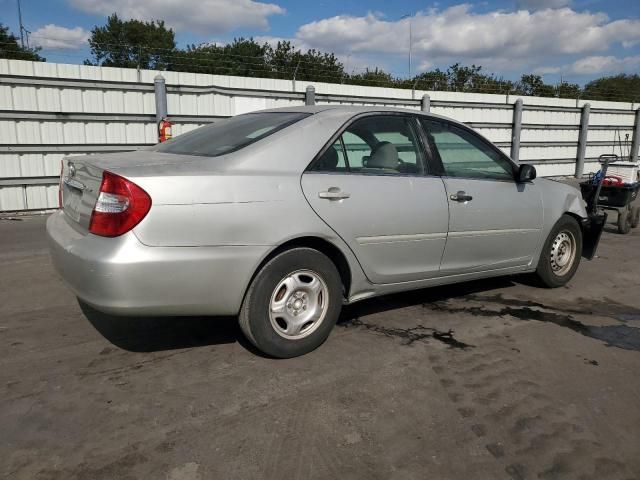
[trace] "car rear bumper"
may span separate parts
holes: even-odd
[[[56,212],[47,220],[47,234],[52,260],[55,268],[62,278],[80,299],[103,312],[120,315],[234,315],[238,313],[246,289],[256,267],[270,248],[266,246],[161,247],[151,247],[143,245],[132,232],[113,238],[106,238],[83,232],[71,224],[63,212]]]

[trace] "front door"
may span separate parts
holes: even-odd
[[[541,239],[543,214],[541,194],[534,182],[518,183],[514,179],[518,167],[495,147],[474,132],[446,121],[427,120],[423,122],[436,154],[441,160],[450,215],[448,237],[441,266],[441,275],[447,275],[528,266]]]
[[[415,119],[407,115],[377,114],[362,117],[354,121],[324,152],[302,177],[302,189],[312,208],[351,248],[371,282],[380,284],[417,280],[437,276],[446,240],[448,220],[448,209],[444,185],[440,178],[425,176],[426,165]]]

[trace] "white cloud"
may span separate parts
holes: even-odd
[[[518,9],[526,10],[531,11],[547,9],[555,9],[564,7],[568,6],[572,3],[571,0],[516,0],[516,5]]]
[[[101,0],[69,0],[72,5],[86,12],[96,14],[109,15],[115,12],[121,17],[142,20],[165,20],[168,25],[180,31],[187,31],[192,30],[204,34],[214,34],[228,32],[240,27],[249,27],[263,29],[268,29],[268,16],[285,13],[285,9],[275,4],[251,0],[113,0],[109,1]]]
[[[571,63],[558,66],[545,66],[535,69],[534,73],[545,75],[546,74],[564,74],[585,75],[589,76],[598,75],[613,75],[621,73],[636,73],[640,68],[640,55],[633,55],[622,57],[617,57],[610,55],[594,55],[581,58]]]
[[[567,70],[572,73],[584,75],[601,74],[613,74],[637,71],[640,67],[640,55],[619,58],[612,56],[591,56],[580,59],[568,66]]]
[[[294,48],[299,49],[305,51],[310,48],[310,47],[300,40],[296,38],[291,38],[272,36],[253,36],[254,40],[261,45],[265,43],[269,44],[271,47],[275,48],[279,42],[287,41],[291,43]]]
[[[433,67],[433,63],[428,60],[422,60],[418,66],[418,71],[425,71],[430,69]]]
[[[416,66],[427,62],[475,62],[490,68],[499,68],[509,71],[531,68],[550,61],[562,61],[565,56],[605,52],[615,44],[631,45],[640,42],[640,20],[624,20],[610,21],[604,13],[576,12],[569,8],[540,10],[533,12],[522,10],[515,12],[496,11],[475,14],[467,3],[440,10],[421,12],[412,17],[413,49]],[[359,17],[343,15],[312,22],[300,27],[295,37],[306,44],[323,50],[341,53],[407,55],[409,19],[389,21],[374,13]]]
[[[88,31],[80,27],[68,28],[52,24],[48,24],[31,33],[30,38],[34,44],[45,49],[56,49],[75,50],[83,48],[86,44],[90,34]]]
[[[562,72],[563,68],[559,66],[544,66],[542,67],[538,67],[533,70],[534,75],[535,74],[543,75],[552,74],[558,74]]]

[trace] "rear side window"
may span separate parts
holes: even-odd
[[[218,121],[212,124],[199,128],[170,140],[152,147],[153,151],[165,153],[215,157],[239,150],[280,130],[310,115],[306,113],[292,112],[261,112],[241,115]]]
[[[347,168],[344,151],[341,138],[338,138],[323,154],[316,163],[314,170],[326,172],[347,172]]]
[[[342,134],[342,139],[351,171],[357,171],[363,168],[366,161],[370,157],[372,149],[371,145],[366,142],[360,135],[348,130]]]
[[[329,147],[312,167],[310,171],[329,172],[344,172],[383,175],[422,175],[425,170],[424,160],[420,143],[411,118],[406,116],[398,115],[377,115],[361,118],[350,124],[333,145]]]

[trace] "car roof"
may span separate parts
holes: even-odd
[[[300,106],[293,106],[262,110],[264,112],[291,112],[310,113],[314,114],[326,111],[338,111],[360,113],[364,112],[393,111],[416,113],[425,113],[418,111],[404,108],[376,106],[346,105],[317,105],[309,106],[304,105]]]
[[[437,119],[442,119],[455,124],[464,125],[463,123],[449,117],[413,109],[405,108],[380,106],[344,105],[320,105],[304,106],[295,106],[285,107],[263,110],[259,110],[259,112],[286,112],[309,113],[314,115],[331,113],[334,114],[343,114],[347,117],[365,113],[388,112],[404,113],[422,116]]]

